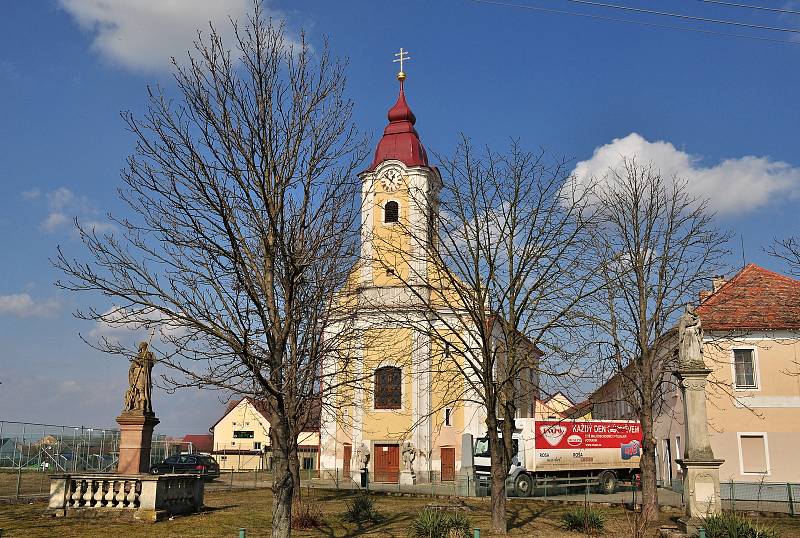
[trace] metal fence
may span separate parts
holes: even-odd
[[[119,451],[119,433],[118,429],[6,421],[0,421],[0,498],[47,494],[49,490],[49,474],[61,472],[112,472],[116,470]],[[151,452],[151,463],[156,463],[173,454],[193,451],[192,444],[169,440],[163,435],[154,435]]]
[[[800,484],[792,483],[752,482],[726,482],[720,484],[723,506],[735,511],[763,511],[788,513],[794,516],[800,513]]]
[[[723,508],[735,511],[759,511],[790,514],[794,516],[800,514],[800,484],[794,483],[766,482],[739,482],[729,481],[720,483],[720,495]],[[683,480],[677,479],[672,481],[671,489],[679,493],[683,493]]]
[[[383,492],[451,496],[489,496],[491,488],[490,478],[458,474],[444,477],[437,471],[415,473],[413,484],[401,480],[402,473],[383,473],[375,475],[369,472],[365,478],[360,471],[322,470],[319,479],[313,481],[312,487],[346,490],[364,489]],[[620,504],[641,501],[640,489],[629,483],[620,483],[617,493],[608,495],[597,493],[597,479],[559,477],[559,479],[537,480],[530,496],[540,499],[583,500],[587,494],[592,502],[607,502]],[[509,480],[506,484],[506,490],[509,497],[515,497],[513,484]]]

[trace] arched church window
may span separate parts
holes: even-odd
[[[385,366],[375,370],[375,380],[374,393],[375,409],[400,409],[402,401],[402,391],[401,368],[390,366]]]
[[[390,201],[385,204],[384,212],[385,210],[385,215],[384,223],[394,223],[398,222],[399,216],[399,204],[395,201]]]

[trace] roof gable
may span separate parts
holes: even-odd
[[[800,329],[800,281],[763,268],[755,264],[749,264],[717,291],[701,302],[697,309],[706,330],[727,331]]]
[[[215,427],[237,407],[244,402],[246,404],[251,406],[255,411],[259,413],[264,421],[269,425],[268,414],[269,414],[266,402],[248,397],[236,400],[231,400],[228,404],[224,413],[208,430],[213,431]],[[318,399],[310,402],[310,411],[307,422],[303,429],[305,431],[318,431],[320,427],[320,420],[321,404]]]

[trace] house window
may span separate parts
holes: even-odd
[[[450,408],[445,408],[444,411],[444,425],[447,426],[452,426],[452,409]]]
[[[767,448],[767,443],[765,434],[751,434],[739,434],[740,466],[742,474],[769,474],[769,464]]]
[[[253,445],[253,449],[256,450],[260,450],[261,448],[261,442],[254,442]]]
[[[399,207],[398,202],[394,201],[390,201],[385,204],[384,211],[384,223],[394,223],[398,222],[399,218]]]
[[[233,432],[233,437],[236,439],[250,439],[254,438],[254,431],[250,430],[246,431],[240,430],[238,430]]]
[[[757,382],[755,369],[754,354],[753,349],[735,349],[734,352],[735,387],[738,389],[757,388]]]
[[[681,440],[680,436],[676,436],[675,439],[676,456],[677,458],[681,458],[682,457],[681,446]]]
[[[314,458],[312,457],[303,457],[302,466],[303,470],[310,470],[314,469]]]
[[[375,385],[374,389],[375,409],[400,409],[402,400],[401,377],[401,369],[397,367],[386,366],[379,368],[375,371]]]

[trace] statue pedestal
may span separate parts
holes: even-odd
[[[400,485],[415,485],[416,481],[415,473],[413,471],[405,470],[400,471],[399,481]]]
[[[719,468],[726,460],[708,460],[704,461],[676,460],[683,472],[683,503],[687,513],[678,521],[681,531],[691,535],[696,534],[702,525],[702,521],[705,517],[722,512],[722,502],[719,490]]]
[[[702,519],[710,515],[721,513],[721,502],[719,476],[719,468],[725,460],[715,459],[705,461],[677,460],[682,470],[684,478],[683,493],[683,501],[685,508],[685,516],[679,520],[679,526],[682,532],[692,535],[697,533],[699,528],[702,524]]]
[[[145,414],[139,413],[122,413],[116,420],[120,427],[119,456],[117,474],[130,474],[149,473],[152,435],[154,427],[160,422],[152,413]]]

